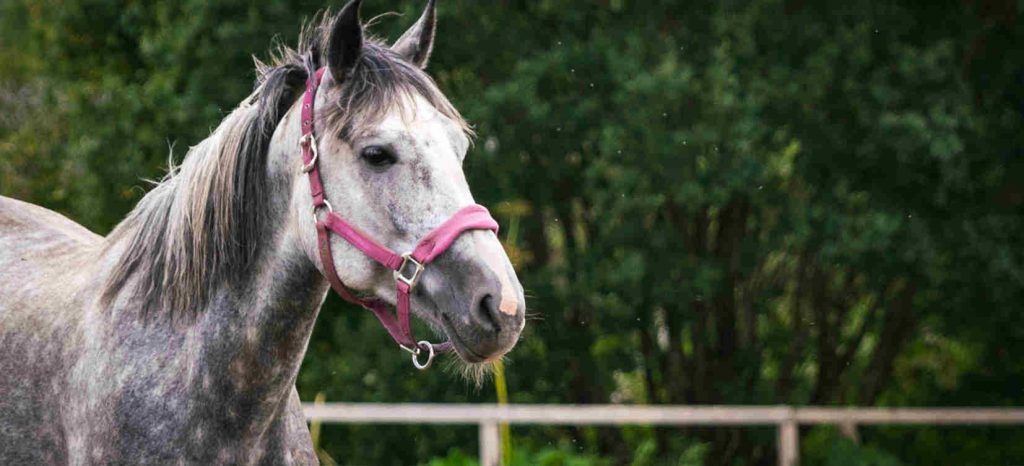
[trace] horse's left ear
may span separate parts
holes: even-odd
[[[425,10],[417,22],[400,37],[391,48],[397,53],[421,69],[426,67],[432,48],[436,26],[436,0],[428,0]]]

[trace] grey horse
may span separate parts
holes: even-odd
[[[431,53],[436,17],[433,0],[416,23],[391,46],[363,36],[358,0],[353,1],[336,14],[321,14],[304,29],[297,48],[280,48],[271,64],[259,64],[257,88],[182,160],[107,237],[102,237],[47,209],[0,196],[0,464],[317,464],[294,383],[318,313],[329,288],[318,253],[309,181],[300,170],[300,101],[307,78],[321,67],[328,69],[317,94],[320,170],[333,209],[377,241],[396,251],[409,250],[418,239],[473,200],[461,166],[471,140],[468,126],[423,70]],[[485,365],[512,349],[524,326],[525,304],[521,285],[495,233],[476,229],[465,233],[424,272],[412,298],[414,313],[453,343],[458,357],[468,365]],[[338,237],[332,237],[333,261],[341,279],[356,292],[395,303],[393,274]]]

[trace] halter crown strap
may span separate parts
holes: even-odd
[[[334,290],[345,300],[360,305],[374,313],[391,336],[401,347],[411,353],[414,365],[421,370],[429,367],[435,354],[447,352],[452,349],[451,343],[432,344],[426,341],[416,341],[410,323],[410,294],[427,265],[449,248],[462,233],[468,230],[490,230],[498,233],[498,226],[485,207],[475,204],[464,207],[420,240],[411,253],[398,254],[377,242],[339,216],[327,200],[319,171],[317,144],[314,134],[315,97],[325,71],[323,67],[308,79],[302,105],[302,134],[300,144],[303,160],[302,171],[308,175],[313,205],[313,215],[317,231],[318,247],[324,274]],[[396,283],[396,311],[393,315],[385,302],[378,299],[364,299],[353,294],[337,275],[330,243],[330,233],[338,235],[372,259],[394,272]],[[424,351],[428,352],[426,363],[421,363],[417,357]],[[325,208],[327,212],[320,218],[318,213]]]

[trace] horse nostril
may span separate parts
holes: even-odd
[[[501,329],[497,314],[498,310],[491,294],[485,294],[478,302],[473,314],[478,324],[487,329],[496,333],[500,333]]]

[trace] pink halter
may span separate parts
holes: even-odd
[[[317,143],[313,133],[315,97],[325,71],[322,67],[308,80],[302,107],[302,134],[300,144],[303,161],[302,171],[308,174],[313,202],[313,212],[318,238],[318,247],[324,274],[334,290],[344,299],[372,311],[399,346],[412,354],[412,361],[419,370],[429,367],[436,353],[449,352],[452,348],[451,342],[433,344],[424,340],[416,342],[409,320],[410,293],[416,285],[427,264],[448,249],[460,234],[468,230],[491,230],[498,233],[498,226],[485,207],[475,204],[464,207],[420,240],[411,253],[399,254],[379,244],[340,217],[326,199],[318,167]],[[397,292],[397,313],[393,315],[384,301],[377,299],[362,299],[351,293],[338,276],[333,262],[330,241],[330,232],[337,234],[368,256],[394,272]],[[417,356],[425,350],[428,354],[426,362],[420,363]],[[316,215],[322,207],[328,211],[322,220]]]

